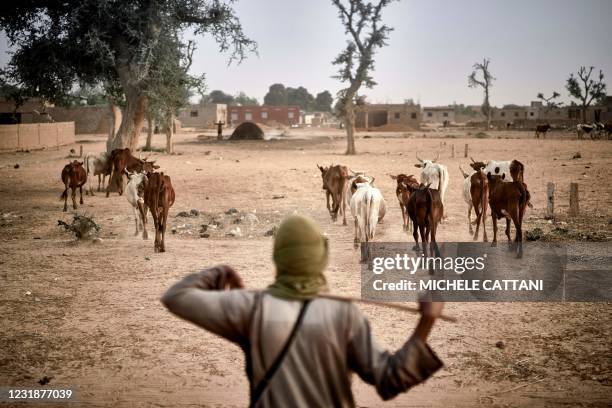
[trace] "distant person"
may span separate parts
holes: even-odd
[[[217,126],[217,136],[218,140],[221,140],[223,137],[223,127],[225,123],[221,121],[215,123]]]
[[[420,303],[421,317],[413,334],[397,352],[390,353],[380,348],[373,339],[369,323],[357,307],[349,302],[316,297],[318,293],[326,291],[326,279],[323,273],[328,257],[327,242],[317,225],[310,219],[300,216],[290,216],[280,225],[274,242],[273,257],[276,267],[276,280],[266,290],[246,291],[241,278],[231,267],[222,265],[190,275],[172,286],[160,300],[171,312],[241,346],[246,356],[246,370],[250,385],[250,405],[260,407],[353,407],[355,403],[351,389],[351,373],[355,372],[367,383],[375,386],[378,393],[386,401],[427,379],[443,365],[425,342],[436,318],[441,315],[443,303]]]

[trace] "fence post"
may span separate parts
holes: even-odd
[[[579,199],[578,184],[576,183],[570,183],[570,205],[569,214],[572,218],[578,216],[579,212]]]
[[[451,149],[451,157],[454,158],[455,158],[455,146],[456,145],[452,144]]]
[[[544,219],[554,219],[554,202],[555,184],[551,182],[547,182],[547,205]]]
[[[466,142],[465,147],[464,154],[464,158],[467,158],[468,156],[468,145]]]

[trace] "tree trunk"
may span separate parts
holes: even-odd
[[[145,149],[147,150],[151,150],[152,146],[153,126],[153,122],[154,122],[151,114],[147,112],[146,116],[147,124],[147,136]]]
[[[347,135],[347,149],[345,153],[347,155],[355,155],[356,153],[354,133],[355,135],[355,115],[354,108],[355,107],[351,106],[346,108],[345,117],[345,124]]]
[[[106,149],[109,154],[113,149],[113,145],[114,139],[119,129],[122,120],[122,116],[121,109],[117,106],[112,98],[108,98],[108,105],[110,112],[110,122],[108,135],[106,145]]]
[[[128,86],[123,87],[126,98],[126,105],[119,130],[113,140],[112,148],[130,148],[134,153],[137,149],[141,130],[143,125],[147,103],[146,97],[139,88]]]
[[[586,124],[587,123],[586,121],[587,105],[583,105],[582,108],[581,112],[582,120],[582,124]]]
[[[169,154],[174,154],[173,146],[174,126],[174,114],[170,112],[167,116],[166,133],[166,153]]]

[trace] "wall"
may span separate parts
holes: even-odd
[[[419,129],[422,117],[420,105],[408,104],[367,104],[356,108],[355,127],[359,129],[370,128],[382,128],[378,130],[388,130]]]
[[[456,122],[454,109],[450,108],[449,109],[429,108],[423,108],[423,113],[422,118],[423,122],[436,123],[442,123],[447,120],[450,122]]]
[[[75,142],[75,127],[74,122],[56,122],[54,123],[22,124],[16,125],[0,125],[0,150],[37,149],[45,147],[56,147],[62,145],[70,144]]]
[[[47,111],[56,122],[74,122],[76,134],[108,134],[110,127],[111,120],[109,107],[105,105],[101,106],[82,106],[71,108],[67,108],[57,107],[47,108]]]
[[[299,124],[301,118],[299,106],[230,106],[227,112],[227,123],[234,125],[247,121],[258,123],[274,125],[274,124],[293,125]]]
[[[183,127],[202,127],[209,128],[216,127],[215,123],[222,122],[226,122],[227,110],[227,105],[223,104],[193,104],[186,108],[180,110],[178,118],[180,120]]]

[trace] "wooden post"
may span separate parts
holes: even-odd
[[[554,200],[555,184],[551,182],[550,182],[548,183],[547,184],[547,205],[544,219],[554,219]]]
[[[79,157],[83,157],[83,147],[84,146],[80,145],[79,153]]]
[[[464,158],[467,158],[468,156],[468,145],[466,142],[465,147],[464,154]]]
[[[454,158],[455,158],[455,146],[456,145],[452,144],[451,149],[451,157]]]
[[[570,183],[570,203],[569,216],[573,217],[578,216],[579,212],[579,201],[578,184],[576,183]]]

